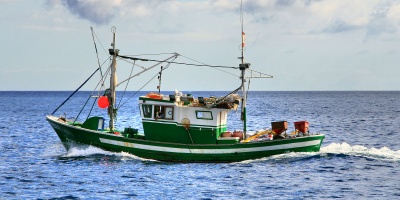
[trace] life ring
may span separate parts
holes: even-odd
[[[168,115],[171,115],[172,117],[173,112],[172,111],[168,111]]]

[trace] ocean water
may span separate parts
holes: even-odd
[[[292,130],[294,121],[305,120],[310,121],[310,131],[326,134],[320,153],[290,153],[254,160],[232,163],[174,163],[145,160],[129,154],[108,152],[91,146],[76,146],[69,151],[65,150],[56,134],[45,119],[46,115],[52,113],[72,92],[0,92],[0,199],[334,199],[338,198],[351,199],[400,199],[400,92],[396,91],[372,92],[356,91],[344,92],[249,92],[248,117],[249,130],[257,130],[270,127],[270,121],[288,121]],[[121,102],[122,106],[118,121],[121,129],[128,126],[141,128],[136,96],[130,91]],[[69,118],[76,116],[81,107],[77,106],[85,103],[91,93],[79,92],[54,115],[65,115]],[[240,113],[232,112],[229,117],[228,129],[241,129]],[[190,92],[195,96],[222,96],[227,92]],[[100,115],[107,113],[95,105],[91,114]],[[78,119],[85,119],[89,110],[84,109]],[[87,105],[93,105],[90,100]]]

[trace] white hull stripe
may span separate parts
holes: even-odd
[[[198,154],[226,154],[235,153],[256,152],[274,150],[290,149],[294,148],[312,146],[320,144],[320,140],[315,140],[303,142],[299,142],[287,144],[268,146],[260,147],[246,148],[224,149],[197,149],[181,148],[167,147],[148,145],[138,144],[132,143],[113,140],[102,138],[99,139],[103,143],[120,146],[139,149],[144,150],[158,151],[163,152],[178,153],[182,153],[191,154],[189,153]]]

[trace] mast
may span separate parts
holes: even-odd
[[[242,40],[241,47],[241,57],[238,58],[241,59],[241,63],[239,65],[239,69],[241,70],[242,90],[243,97],[241,107],[241,119],[243,122],[243,128],[244,140],[246,137],[247,126],[246,121],[246,108],[247,94],[245,86],[246,79],[245,77],[245,73],[246,69],[248,69],[250,65],[250,63],[245,63],[244,60],[244,56],[245,38],[245,34],[243,28],[243,19],[242,4],[242,0],[241,3],[241,11],[240,15],[241,27],[241,42]]]
[[[115,107],[116,103],[116,86],[117,82],[116,77],[116,58],[118,54],[119,50],[115,48],[115,38],[116,28],[114,25],[111,30],[113,34],[113,41],[111,45],[113,47],[109,49],[110,56],[111,54],[112,56],[112,62],[110,68],[111,68],[110,85],[110,89],[109,100],[110,104],[108,108],[108,114],[110,118],[109,124],[109,128],[111,131],[114,130],[114,122],[116,117],[117,111]]]
[[[246,122],[246,110],[247,96],[247,92],[245,87],[245,83],[247,79],[256,78],[273,78],[273,76],[253,70],[249,69],[250,67],[250,63],[246,63],[244,59],[244,55],[245,43],[246,36],[244,32],[243,25],[243,17],[242,4],[242,0],[241,2],[240,11],[241,31],[242,40],[241,49],[241,57],[238,58],[241,59],[241,63],[239,64],[239,68],[241,71],[241,77],[242,83],[241,87],[242,87],[243,96],[241,108],[241,119],[243,122],[243,128],[244,138],[246,138],[247,125]],[[250,76],[248,77],[245,76],[245,72],[248,68],[250,71]]]
[[[245,39],[245,35],[243,27],[243,19],[242,4],[242,0],[241,2],[240,13],[241,29],[241,57],[239,57],[241,60],[241,64],[244,64],[244,53]]]
[[[241,74],[242,86],[241,84],[243,96],[241,108],[241,119],[243,122],[243,126],[244,140],[246,137],[247,126],[246,121],[246,110],[247,96],[247,92],[245,87],[245,83],[247,79],[256,78],[273,78],[273,76],[253,70],[249,69],[250,67],[250,63],[246,63],[244,59],[244,52],[246,35],[245,35],[243,27],[243,17],[242,4],[242,0],[241,2],[240,11],[241,31],[241,36],[242,41],[241,46],[241,57],[238,58],[241,59],[241,63],[239,65],[239,69],[241,70]],[[245,76],[245,72],[248,68],[250,71],[250,76],[248,77]]]

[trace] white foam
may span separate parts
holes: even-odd
[[[359,156],[363,156],[371,158],[396,161],[400,160],[400,150],[395,151],[388,148],[384,146],[385,147],[377,148],[368,148],[360,145],[356,145],[352,146],[350,144],[346,143],[332,143],[327,146],[321,148],[320,153],[340,153],[348,155]]]
[[[88,156],[98,154],[108,155],[112,155],[114,153],[109,152],[93,146],[75,146],[71,148],[70,148],[67,153],[64,157],[75,157]]]
[[[155,160],[149,159],[147,159],[136,156],[126,152],[122,152],[120,153],[114,153],[114,155],[118,155],[123,157],[122,160],[135,159],[143,161],[147,161],[160,162]]]
[[[248,163],[264,161],[271,160],[282,160],[289,159],[304,158],[316,155],[322,155],[330,153],[331,154],[343,154],[353,156],[365,157],[373,159],[389,161],[400,161],[400,150],[395,151],[390,149],[386,147],[378,148],[368,148],[361,145],[356,145],[352,146],[347,143],[332,143],[327,146],[322,146],[319,152],[290,152],[288,153],[275,155],[254,160],[246,160],[239,163]]]
[[[69,149],[69,150],[66,155],[62,156],[65,157],[82,157],[94,155],[99,154],[104,155],[108,155],[121,157],[121,160],[132,160],[130,159],[145,161],[155,161],[153,160],[141,158],[137,156],[124,152],[117,153],[115,152],[106,151],[97,147],[84,145],[86,146],[75,146]]]
[[[289,153],[276,155],[259,159],[253,160],[242,161],[242,163],[250,163],[255,161],[270,160],[278,160],[294,158],[299,158],[330,153],[333,154],[343,154],[347,155],[354,156],[366,157],[374,159],[390,161],[400,161],[400,150],[392,150],[386,147],[376,148],[368,148],[364,146],[360,145],[355,145],[353,146],[349,144],[344,142],[345,143],[332,143],[326,146],[322,146],[319,152],[291,152]],[[92,146],[73,146],[63,157],[81,157],[89,156],[97,154],[107,155],[111,155],[121,157],[121,160],[130,160],[132,159],[144,161],[152,161],[156,162],[158,161],[147,159],[141,158],[137,156],[124,152],[118,153],[106,151],[96,147]],[[54,152],[54,148],[56,147],[58,153],[59,149],[63,146],[57,145],[52,147]]]

